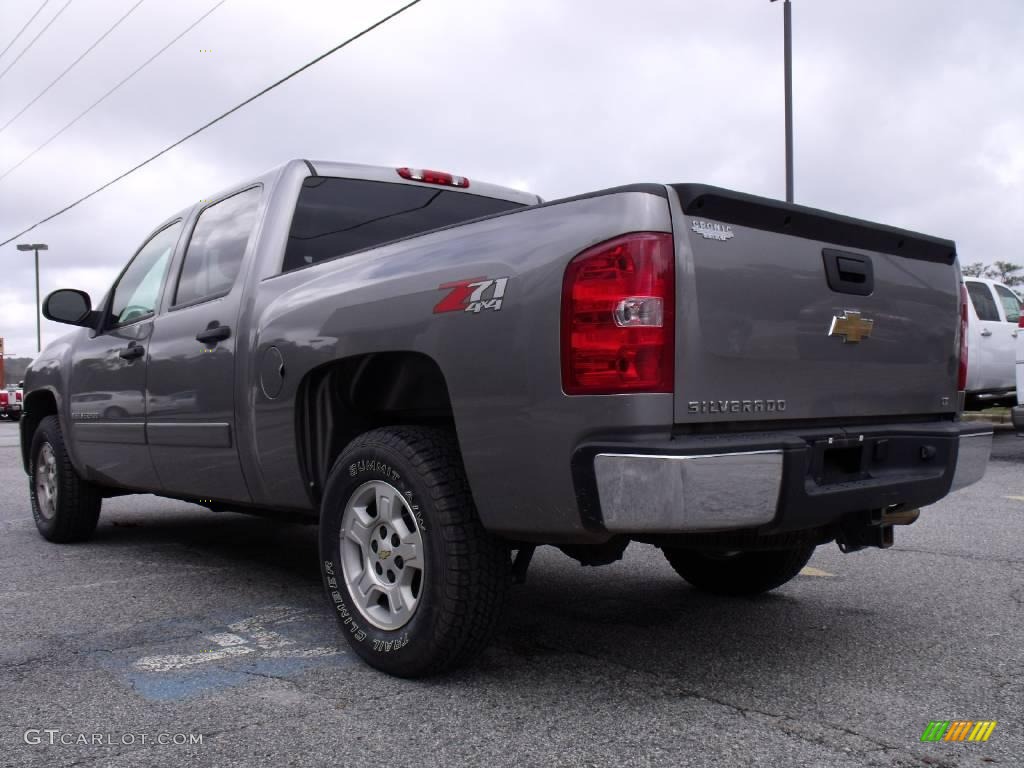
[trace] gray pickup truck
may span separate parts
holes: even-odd
[[[144,492],[237,512],[298,516],[319,523],[320,565],[329,602],[355,652],[379,669],[401,676],[429,675],[462,663],[486,644],[497,626],[510,583],[523,579],[536,545],[555,545],[587,566],[614,562],[632,540],[659,546],[674,569],[696,589],[732,596],[768,591],[795,577],[818,545],[835,540],[843,551],[892,545],[894,526],[914,522],[921,508],[982,477],[991,447],[991,430],[957,420],[966,364],[966,309],[954,242],[709,186],[636,184],[555,201],[441,172],[296,160],[173,215],[147,238],[96,309],[81,290],[57,290],[44,301],[45,317],[81,328],[47,346],[26,374],[21,443],[35,521],[43,537],[61,543],[92,535],[104,496]]]

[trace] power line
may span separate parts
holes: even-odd
[[[57,138],[65,131],[71,127],[111,95],[153,61],[223,4],[227,0],[220,0],[210,9],[126,77],[122,80],[86,109],[15,164],[0,175],[0,180],[5,178]]]
[[[413,0],[405,5],[329,50],[217,117],[100,187],[62,209],[0,243],[3,246],[62,214],[109,187],[210,127],[329,56],[391,20],[420,2],[422,0]]]
[[[0,134],[12,123],[41,98],[97,46],[133,12],[146,0],[139,0],[132,7],[109,28],[86,50],[69,66],[41,92],[3,125],[0,129]]]
[[[67,7],[71,4],[72,0],[68,0],[42,29],[15,58],[0,74],[0,80],[20,59],[60,16]]]
[[[44,0],[44,1],[37,10],[2,51],[0,51],[0,57],[6,54],[8,50],[12,47],[17,40],[45,7],[49,2],[51,0]]]

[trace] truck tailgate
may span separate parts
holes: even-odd
[[[951,413],[957,409],[959,281],[954,242],[785,203],[706,186],[672,185],[681,203],[674,216],[677,257],[676,369],[674,410],[676,423],[721,422],[838,418]]]

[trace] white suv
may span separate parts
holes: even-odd
[[[1022,401],[1017,400],[1017,381],[1015,373],[1015,362],[1018,358],[1017,345],[1019,320],[1021,312],[1021,301],[1009,287],[996,281],[982,278],[969,277],[964,280],[970,298],[968,313],[968,363],[966,393],[969,404]]]

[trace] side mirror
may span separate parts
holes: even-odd
[[[49,294],[44,301],[42,307],[42,315],[52,321],[79,326],[91,326],[95,324],[96,317],[91,307],[91,299],[86,292],[74,289],[60,289]]]

